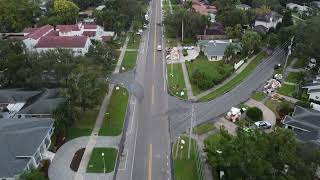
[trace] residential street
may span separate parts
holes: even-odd
[[[154,179],[156,180],[171,179],[170,157],[170,139],[168,127],[167,109],[168,105],[168,97],[165,78],[165,64],[162,51],[156,51],[158,45],[162,45],[162,27],[155,24],[161,21],[161,1],[152,1],[150,4],[151,13],[150,22],[148,28],[144,31],[142,40],[143,42],[140,48],[135,75],[135,82],[141,85],[143,89],[143,98],[132,98],[129,109],[131,110],[126,140],[125,149],[128,153],[124,161],[125,166],[118,171],[117,179],[127,179],[140,180],[147,179],[149,180]]]

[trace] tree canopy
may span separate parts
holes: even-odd
[[[214,168],[214,172],[224,171],[225,174],[224,179],[258,179],[273,180],[278,179],[289,180],[312,179],[315,172],[316,163],[319,163],[319,151],[316,155],[317,159],[308,158],[309,162],[300,156],[301,153],[294,135],[290,130],[278,128],[268,134],[258,130],[247,133],[240,128],[238,128],[236,137],[229,134],[223,128],[220,132],[220,136],[217,141],[213,142],[207,141],[205,144],[205,150],[207,153],[209,164]]]
[[[296,36],[295,34],[296,50],[295,48],[296,53],[303,56],[312,57],[319,59],[320,59],[319,48],[320,50],[320,35],[319,37],[320,31],[319,25],[320,23],[320,16],[316,16],[304,22],[299,24],[297,27]]]
[[[26,27],[32,26],[35,22],[37,15],[39,15],[40,11],[39,7],[34,1],[22,0],[0,0],[0,32],[20,32]]]
[[[249,54],[259,49],[261,42],[261,37],[257,32],[251,31],[246,31],[241,40],[243,47],[243,48],[245,54]]]

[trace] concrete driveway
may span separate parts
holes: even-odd
[[[253,99],[250,99],[244,104],[250,107],[257,107],[262,110],[263,114],[263,120],[270,122],[272,125],[273,127],[276,123],[276,116],[274,112],[272,111],[266,106],[262,103]]]

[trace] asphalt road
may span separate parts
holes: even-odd
[[[150,22],[148,27],[145,31],[143,36],[144,42],[137,64],[135,79],[143,88],[143,98],[136,100],[134,104],[132,118],[133,128],[132,132],[129,130],[130,135],[128,140],[131,144],[128,148],[128,153],[129,151],[127,170],[130,172],[129,179],[136,180],[164,180],[171,179],[170,174],[170,145],[169,126],[167,114],[168,102],[168,97],[165,80],[165,64],[162,51],[157,51],[157,46],[162,44],[162,26],[158,26],[157,23],[161,21],[161,0],[154,0],[150,2]]]
[[[194,103],[194,118],[193,126],[203,123],[207,121],[216,120],[220,116],[225,114],[232,106],[236,106],[250,98],[253,92],[260,88],[267,80],[271,78],[274,72],[274,67],[275,65],[284,61],[286,56],[286,52],[282,49],[278,49],[271,55],[268,58],[264,59],[262,63],[258,65],[251,75],[244,80],[241,84],[236,87],[223,95],[213,100],[208,102]],[[168,112],[170,123],[171,140],[175,140],[182,133],[186,131],[190,128],[191,113],[191,103],[181,101],[174,97],[169,97],[169,110]]]

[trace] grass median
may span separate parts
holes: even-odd
[[[266,53],[261,53],[253,60],[252,60],[250,64],[240,73],[234,78],[223,86],[219,88],[207,95],[199,99],[199,101],[209,101],[214,99],[218,97],[231,90],[237,86],[254,71],[258,64],[260,64],[265,57],[267,56]]]
[[[107,112],[106,112],[102,126],[100,130],[99,135],[104,136],[116,136],[121,134],[126,115],[129,97],[128,91],[124,88],[120,87],[117,90],[117,85],[113,90],[111,97],[110,102],[107,108]]]
[[[188,152],[189,138],[185,136],[181,136],[180,140],[184,140],[185,144],[184,145],[180,142],[176,142],[174,145],[173,150],[173,154],[174,172],[175,180],[200,180],[199,175],[197,169],[197,160],[196,151],[195,147],[196,143],[194,139],[191,139],[191,147],[190,159],[188,159]],[[180,146],[184,146],[182,150]]]
[[[126,51],[122,64],[121,72],[128,71],[132,69],[136,66],[136,62],[138,53],[138,51]],[[125,69],[122,69],[123,68]]]
[[[87,172],[90,173],[109,173],[113,171],[115,166],[116,158],[117,158],[118,150],[114,148],[94,148],[91,155],[90,160],[87,167]],[[102,155],[103,153],[103,157]]]
[[[183,75],[182,67],[180,63],[176,63],[178,64],[168,64],[167,67],[167,73],[168,81],[169,91],[172,95],[177,96],[183,99],[188,99],[185,83]],[[183,92],[183,95],[181,95],[181,92]]]

